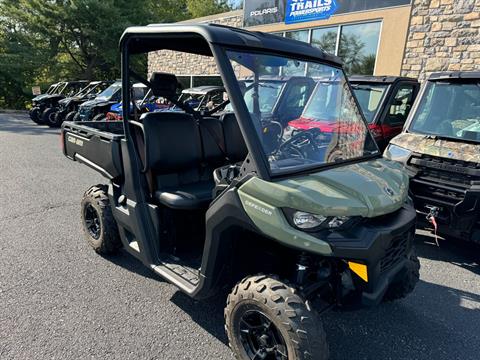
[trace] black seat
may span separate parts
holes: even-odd
[[[200,209],[208,206],[212,198],[211,193],[214,186],[213,179],[202,179],[200,170],[203,159],[202,155],[203,151],[199,128],[194,118],[190,114],[171,112],[157,112],[142,115],[145,137],[145,153],[147,168],[151,173],[155,183],[154,199],[160,203],[170,208],[188,210]]]
[[[223,126],[225,150],[226,155],[230,163],[236,163],[244,160],[248,154],[248,150],[240,130],[236,117],[234,113],[226,113],[221,116],[221,119]]]

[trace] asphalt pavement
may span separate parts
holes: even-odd
[[[142,266],[139,262],[124,252],[106,259],[94,253],[84,240],[80,225],[79,204],[83,193],[90,185],[106,182],[101,176],[84,166],[66,159],[60,151],[59,130],[36,125],[24,114],[0,114],[0,359],[232,359],[223,326],[223,310],[225,299],[219,297],[211,301],[195,302]],[[332,311],[324,315],[324,325],[330,346],[332,359],[480,359],[480,280],[479,249],[450,241],[441,241],[438,249],[428,233],[417,235],[417,252],[421,261],[421,279],[413,294],[404,300],[370,309],[347,312]]]

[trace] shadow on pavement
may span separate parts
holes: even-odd
[[[471,271],[480,276],[480,246],[476,244],[465,242],[460,240],[450,239],[445,240],[441,239],[439,241],[439,247],[436,246],[433,236],[424,231],[416,234],[416,246],[418,255],[424,258],[436,261],[447,262]]]
[[[131,272],[139,275],[143,277],[155,280],[161,282],[165,281],[159,276],[158,276],[151,270],[147,267],[139,260],[123,249],[116,254],[107,256],[101,256],[106,260],[122,268]]]
[[[38,125],[29,118],[28,114],[20,113],[0,113],[0,132],[8,132],[21,134],[34,135],[56,134],[60,134],[60,129],[56,128],[51,128],[46,125]]]
[[[476,354],[480,349],[476,349],[472,346],[471,351],[464,346],[470,342],[465,337],[464,332],[476,331],[477,324],[480,323],[480,295],[454,289],[426,282],[420,281],[411,298],[392,303],[382,304],[376,308],[345,312],[331,311],[323,315],[323,322],[331,352],[331,359],[345,359],[349,358],[362,359],[454,359],[461,353],[463,359],[474,359]],[[172,296],[171,301],[188,314],[194,321],[224,344],[229,344],[224,329],[223,309],[225,305],[226,294],[209,300],[197,301],[178,291]]]

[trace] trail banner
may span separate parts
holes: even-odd
[[[337,5],[335,0],[287,0],[287,4],[285,14],[285,23],[290,24],[309,21],[327,19],[337,10]]]

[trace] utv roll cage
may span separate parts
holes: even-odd
[[[131,77],[151,87],[150,83],[133,72],[129,66],[129,55],[162,50],[170,50],[212,57],[216,59],[216,64],[226,89],[230,96],[233,109],[237,115],[240,128],[249,152],[244,169],[255,172],[259,177],[268,181],[271,177],[267,160],[262,154],[261,144],[253,124],[248,120],[250,115],[244,103],[240,100],[243,96],[225,52],[225,49],[259,52],[263,54],[284,55],[294,59],[327,63],[336,67],[341,67],[342,63],[338,57],[330,55],[319,49],[310,46],[306,43],[259,32],[251,32],[240,29],[215,24],[195,25],[153,25],[127,28],[120,39],[120,46],[122,61],[122,98],[125,103],[131,103],[129,87]],[[126,140],[129,144],[133,144],[132,135],[129,128],[129,121],[130,115],[127,107],[123,107],[123,119]],[[173,93],[163,97],[171,100]],[[134,148],[129,145],[130,153],[135,153]],[[165,94],[154,94],[160,96]]]

